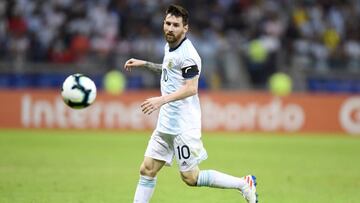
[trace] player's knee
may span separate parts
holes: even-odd
[[[140,174],[144,176],[155,177],[157,173],[157,170],[156,172],[153,166],[152,168],[152,165],[144,163],[143,162],[140,168]]]
[[[196,186],[197,184],[197,175],[195,174],[191,174],[181,173],[181,177],[184,182],[189,186]]]

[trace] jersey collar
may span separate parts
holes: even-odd
[[[173,48],[169,48],[169,52],[175,51],[178,47],[180,47],[183,42],[188,38],[186,37],[184,37],[182,41],[175,47]]]

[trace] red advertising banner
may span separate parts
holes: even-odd
[[[315,132],[346,133],[360,135],[360,95],[354,95],[295,94],[281,99],[265,93],[219,92],[201,92],[200,97],[202,109],[202,124],[205,131],[253,131]],[[86,128],[95,129],[151,129],[156,125],[157,112],[150,116],[141,114],[140,104],[147,98],[160,95],[157,91],[145,91],[127,92],[117,96],[102,94],[98,95],[94,104],[86,109],[80,110],[72,110],[64,104],[58,91],[32,90],[0,90],[1,101],[0,110],[0,128],[75,128],[82,129]]]

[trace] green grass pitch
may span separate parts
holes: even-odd
[[[0,203],[131,203],[138,180],[138,171],[149,136],[149,132],[46,130],[0,130]],[[283,134],[223,133],[222,137],[214,133],[204,133],[203,140],[209,155],[208,159],[199,166],[203,169],[214,169],[238,176],[254,173],[258,179],[259,202],[274,203],[353,203],[360,201],[360,139],[349,136],[335,136],[288,134]],[[181,182],[177,169],[177,165],[170,167],[165,167],[159,175],[157,184],[152,203],[226,203],[245,202],[236,190],[228,190],[204,188],[190,188]]]

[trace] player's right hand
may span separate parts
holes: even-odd
[[[137,67],[141,67],[145,65],[146,63],[146,61],[132,58],[128,60],[127,60],[125,64],[124,65],[124,69],[128,71],[131,71],[132,68]]]

